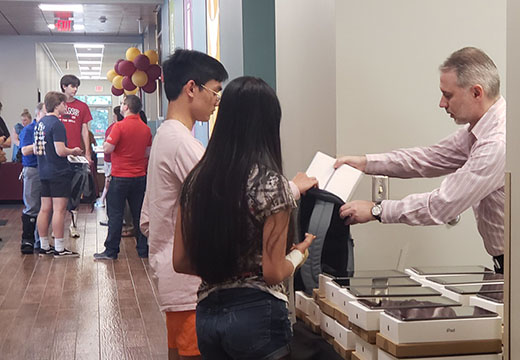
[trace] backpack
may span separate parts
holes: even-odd
[[[339,197],[325,190],[314,188],[307,191],[306,195],[302,196],[299,207],[298,222],[300,233],[300,239],[303,240],[305,232],[311,233],[317,237],[309,248],[309,256],[307,260],[295,274],[295,290],[302,290],[311,295],[313,289],[318,287],[318,277],[320,273],[326,273],[338,277],[344,277],[354,273],[354,244],[350,232],[350,226],[346,225],[339,215],[339,209],[344,203]]]

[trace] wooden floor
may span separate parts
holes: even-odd
[[[65,247],[80,252],[81,258],[57,259],[35,255],[24,255],[20,254],[21,214],[22,205],[0,205],[0,219],[8,219],[7,226],[0,226],[0,286],[0,359],[167,359],[167,342],[164,316],[159,310],[155,289],[147,259],[141,259],[137,256],[134,238],[123,238],[118,261],[93,261],[93,253],[103,251],[107,228],[99,225],[99,220],[104,218],[104,209],[91,212],[85,205],[80,208],[78,228],[81,235],[79,239],[68,239]],[[69,222],[67,218],[66,227],[67,236]]]

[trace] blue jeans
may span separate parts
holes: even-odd
[[[280,359],[290,353],[289,345],[292,334],[286,303],[261,290],[246,288],[237,288],[217,291],[212,293],[198,304],[196,310],[196,326],[199,349],[204,360],[223,359]]]
[[[112,177],[107,195],[107,202],[106,202],[108,218],[108,234],[105,242],[106,254],[110,256],[117,256],[119,252],[119,245],[120,245],[125,203],[128,200],[129,205],[132,215],[137,243],[136,248],[140,257],[148,257],[148,248],[147,239],[141,232],[139,228],[141,211],[146,185],[146,176],[132,178],[116,177]]]

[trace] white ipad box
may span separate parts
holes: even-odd
[[[502,354],[481,354],[477,355],[458,355],[450,356],[434,357],[406,358],[406,360],[502,360]],[[397,358],[381,349],[378,349],[378,360],[400,360],[400,358]]]
[[[372,331],[379,330],[379,326],[380,314],[385,310],[377,310],[371,309],[356,301],[348,302],[347,309],[348,309],[347,314],[350,322],[356,325],[362,329],[368,331]]]
[[[334,194],[346,202],[350,199],[357,186],[362,178],[363,172],[345,164],[336,169],[334,169],[335,158],[318,151],[314,157],[306,172],[308,176],[317,178],[320,189],[328,191]]]
[[[356,340],[356,336],[353,332],[342,325],[338,322],[336,320],[336,332],[337,336],[335,338],[336,341],[342,345],[344,349],[351,350],[355,350]]]
[[[378,360],[378,349],[377,345],[373,344],[370,344],[362,339],[358,336],[356,338],[356,347],[355,349],[356,353],[360,359],[365,360]]]
[[[322,331],[326,333],[335,338],[338,336],[337,333],[336,322],[334,319],[323,313],[321,315],[320,327]]]
[[[390,316],[383,312],[380,315],[380,334],[397,344],[406,343],[434,342],[445,341],[482,340],[501,339],[502,318],[498,317],[479,318],[449,319],[410,321],[402,321]]]

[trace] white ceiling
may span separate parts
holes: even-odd
[[[62,72],[79,76],[80,74],[73,44],[81,40],[81,36],[92,38],[93,36],[102,40],[103,36],[134,36],[142,34],[149,25],[155,25],[158,7],[162,0],[106,0],[102,3],[94,0],[85,0],[77,2],[68,0],[41,1],[25,0],[5,0],[0,2],[0,35],[30,35],[43,36],[47,39],[55,35],[59,35],[61,39],[70,35],[71,42],[57,42],[47,41],[41,44],[47,48]],[[54,24],[58,14],[40,10],[38,5],[43,3],[54,4],[83,4],[83,13],[74,13],[72,17],[75,24],[85,24],[85,30],[66,33],[49,29],[48,24]],[[101,72],[101,77],[105,75],[118,59],[124,58],[127,47],[138,45],[134,43],[122,43],[118,44],[111,42],[104,43],[105,47]],[[101,22],[100,17],[105,17],[107,21]]]

